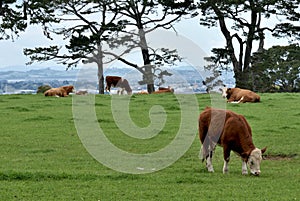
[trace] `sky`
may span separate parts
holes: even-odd
[[[25,32],[20,34],[20,37],[16,39],[12,42],[11,40],[4,41],[0,41],[0,68],[9,67],[13,68],[16,66],[24,66],[24,69],[29,68],[40,68],[56,66],[58,65],[54,62],[50,61],[41,63],[35,63],[29,67],[25,65],[29,60],[29,58],[23,55],[23,48],[32,48],[40,46],[47,46],[50,44],[62,44],[65,42],[59,38],[55,38],[55,40],[51,41],[45,38],[40,27],[36,26],[28,28]],[[180,37],[188,40],[199,47],[202,51],[201,56],[206,56],[211,55],[210,52],[211,49],[217,47],[222,48],[225,44],[224,38],[219,29],[217,28],[213,28],[209,29],[205,27],[199,25],[197,17],[193,19],[189,19],[183,20],[175,25],[175,29],[177,33]],[[267,36],[265,43],[266,48],[270,47],[274,45],[288,45],[287,40],[281,39],[276,39]],[[254,45],[254,51],[258,47]],[[63,66],[60,67],[64,68]]]

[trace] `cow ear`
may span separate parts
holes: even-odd
[[[262,154],[266,151],[267,147],[266,147],[262,149],[261,150]]]

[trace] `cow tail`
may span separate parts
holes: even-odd
[[[212,121],[209,123],[211,124],[208,129],[207,134],[203,137],[205,137],[203,143],[202,147],[200,151],[201,153],[202,151],[202,161],[204,161],[207,157],[211,157],[216,146],[222,133],[223,128],[224,126],[224,122],[222,121],[214,120],[215,117],[213,117]]]
[[[206,142],[208,142],[206,139],[200,149],[199,154],[199,158],[203,163],[205,159],[209,156],[210,150],[209,151],[210,147],[208,143]]]
[[[198,156],[201,161],[204,162],[205,158],[203,155],[203,147],[202,145],[199,152],[199,156]]]
[[[199,155],[199,159],[203,161],[202,162],[207,158],[212,155],[212,153],[214,150],[216,146],[217,142],[214,142],[214,140],[212,140],[210,136],[207,135],[203,143],[201,148],[200,149]]]

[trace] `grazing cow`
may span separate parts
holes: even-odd
[[[237,88],[230,88],[224,87],[224,88],[220,90],[222,90],[222,96],[223,98],[227,98],[227,102],[232,103],[237,103],[254,102],[260,102],[260,96],[256,94],[256,93],[249,90]]]
[[[153,92],[153,94],[168,93],[174,93],[174,89],[169,86],[168,88],[163,87],[159,87],[159,89]]]
[[[106,86],[105,90],[106,92],[108,91],[110,92],[111,87],[116,87],[120,88],[117,93],[119,94],[119,95],[124,93],[124,90],[126,90],[127,94],[130,95],[132,94],[132,90],[127,80],[122,78],[123,77],[115,76],[106,76]]]
[[[247,167],[247,163],[249,167],[251,174],[256,175],[260,175],[260,164],[262,159],[262,155],[266,150],[266,148],[260,149],[256,148],[253,143],[252,138],[252,134],[251,129],[249,125],[244,117],[233,112],[228,110],[215,109],[208,107],[200,114],[199,121],[199,137],[202,144],[201,153],[202,161],[206,160],[206,166],[209,172],[214,172],[212,161],[212,157],[216,144],[217,144],[223,147],[224,164],[223,169],[223,173],[228,173],[228,163],[230,159],[230,152],[233,151],[237,154],[242,158],[242,174],[248,174]]]
[[[74,86],[70,85],[68,86],[64,86],[57,88],[52,88],[48,90],[43,94],[46,96],[51,96],[62,97],[66,97],[70,94],[69,93],[73,92],[74,88]]]

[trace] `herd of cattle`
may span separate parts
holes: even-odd
[[[206,160],[206,167],[209,172],[214,172],[212,161],[212,157],[216,145],[223,147],[223,154],[224,160],[223,173],[228,173],[228,163],[230,159],[230,152],[233,151],[241,157],[242,161],[242,174],[248,174],[247,167],[247,163],[250,170],[250,173],[254,175],[260,175],[260,164],[262,160],[262,154],[266,151],[266,147],[262,149],[255,147],[252,140],[252,132],[250,126],[244,116],[240,115],[228,110],[217,109],[206,107],[201,113],[198,120],[198,127],[199,137],[202,144],[200,155],[202,161]],[[238,88],[227,88],[225,87],[221,89],[223,98],[226,98],[228,103],[260,102],[260,96],[253,92],[252,91]],[[116,92],[120,95],[126,91],[128,95],[132,95],[132,90],[127,80],[117,76],[106,76],[106,84],[105,91],[109,93],[112,86],[120,89]],[[64,86],[57,88],[52,88],[43,93],[46,96],[50,96],[65,97],[74,91],[74,87],[72,86]],[[163,93],[174,93],[174,91],[171,87],[165,88],[160,87],[154,94]],[[87,91],[77,91],[76,95],[83,95],[87,94]],[[149,94],[146,92],[141,92],[138,94]]]

